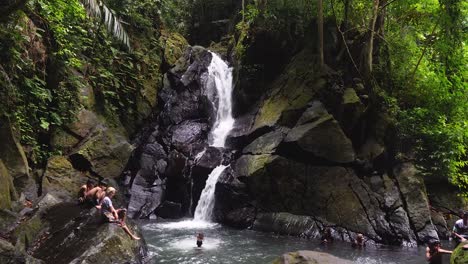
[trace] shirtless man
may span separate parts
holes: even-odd
[[[426,258],[429,264],[442,264],[442,254],[450,254],[453,252],[448,250],[443,249],[440,247],[441,245],[440,241],[436,240],[429,243],[427,248],[426,249]]]
[[[79,203],[83,203],[85,200],[87,196],[87,193],[94,188],[95,183],[92,179],[88,179],[85,185],[82,185],[79,191],[78,195],[78,199]]]
[[[93,188],[87,192],[86,197],[87,200],[92,201],[93,204],[97,206],[99,206],[105,196],[106,191],[107,187],[107,183],[103,181],[98,182],[98,186]]]

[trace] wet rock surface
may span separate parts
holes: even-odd
[[[323,263],[336,264],[340,263],[341,264],[350,264],[354,262],[339,258],[324,252],[310,251],[303,250],[303,251],[292,252],[284,254],[273,262],[273,264],[318,264]]]
[[[192,201],[197,201],[208,175],[214,167],[220,164],[222,156],[221,152],[208,146],[208,136],[214,121],[215,110],[212,102],[218,99],[214,87],[209,88],[205,85],[207,76],[207,68],[211,62],[212,54],[203,48],[195,46],[187,49],[184,53],[165,74],[163,88],[159,93],[159,100],[158,105],[162,106],[158,116],[146,131],[139,136],[140,143],[129,164],[129,189],[129,216],[136,218],[147,218],[154,214],[161,217],[174,218],[189,214],[196,206]],[[175,212],[169,212],[169,208],[176,208]]]
[[[116,224],[103,223],[101,218],[96,210],[70,203],[62,203],[49,208],[38,216],[40,219],[42,228],[40,228],[38,234],[30,240],[31,244],[28,249],[33,257],[41,260],[45,263],[139,263],[143,260],[145,253],[145,247],[144,240],[137,241],[131,240],[129,236]],[[135,225],[128,223],[127,226],[134,232],[139,232]]]

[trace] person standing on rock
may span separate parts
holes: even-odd
[[[442,254],[451,254],[452,252],[453,251],[446,250],[441,248],[441,244],[439,240],[435,240],[428,243],[428,247],[426,249],[426,258],[429,264],[442,264]]]
[[[131,232],[125,223],[126,215],[126,209],[118,209],[116,210],[113,206],[112,200],[111,200],[114,196],[116,192],[115,188],[109,187],[106,191],[106,195],[103,199],[100,207],[102,215],[106,222],[119,224],[122,228],[131,238],[135,240],[139,240],[140,238],[131,233]]]
[[[456,221],[454,226],[453,229],[453,235],[458,238],[457,239],[458,243],[462,242],[461,241],[459,238],[460,236],[466,239],[468,239],[468,212],[464,212],[462,217],[463,218]]]

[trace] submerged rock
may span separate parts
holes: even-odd
[[[327,253],[314,251],[310,251],[302,250],[304,251],[291,252],[283,255],[271,263],[276,264],[350,264],[354,262],[347,260],[331,255]]]

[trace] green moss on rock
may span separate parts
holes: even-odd
[[[12,201],[16,199],[16,192],[13,183],[12,179],[9,174],[7,169],[3,163],[3,162],[0,158],[0,209],[10,209],[12,205]]]
[[[287,67],[284,74],[274,81],[271,94],[263,101],[258,112],[253,126],[253,130],[266,126],[273,126],[280,120],[283,114],[288,111],[302,109],[306,107],[308,103],[313,99],[314,95],[326,85],[326,81],[318,75],[318,73],[311,63],[313,60],[310,51],[306,50],[298,54]]]
[[[463,247],[463,246],[468,244],[468,242],[464,242],[457,246],[457,247],[453,252],[450,259],[450,264],[464,264],[468,263],[468,250],[464,250]]]

